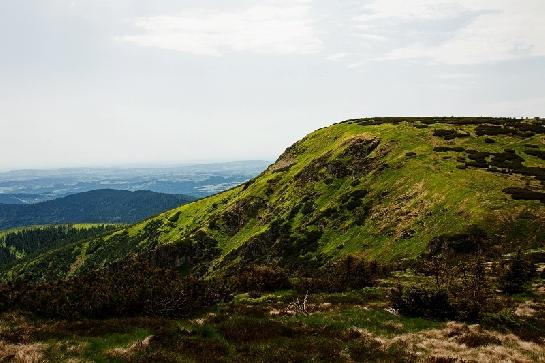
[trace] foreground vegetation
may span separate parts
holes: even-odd
[[[78,317],[69,319],[47,317],[9,309],[0,315],[0,359],[19,361],[166,362],[226,362],[235,361],[286,362],[329,361],[358,362],[413,362],[498,361],[531,362],[545,361],[545,277],[541,271],[520,283],[522,293],[513,295],[503,292],[488,297],[499,306],[483,308],[482,316],[458,322],[445,318],[441,309],[433,305],[433,300],[425,300],[431,295],[414,293],[414,288],[435,279],[435,276],[408,270],[395,271],[373,281],[372,286],[337,291],[300,291],[300,281],[289,279],[287,289],[267,291],[275,286],[262,283],[274,281],[281,287],[286,280],[272,276],[270,271],[261,273],[266,279],[255,277],[251,283],[244,277],[232,286],[244,286],[211,306],[196,306],[186,300],[187,305],[194,308],[171,315],[171,310],[140,312],[139,317],[131,316],[111,318],[120,312],[112,310],[101,320]],[[413,291],[412,312],[394,308],[397,298],[391,295],[399,288]],[[494,280],[488,275],[481,280],[483,289],[498,287],[501,282]],[[475,291],[457,291],[469,299]],[[505,271],[511,271],[513,259],[506,266]],[[537,270],[543,271],[544,264],[537,264]]]

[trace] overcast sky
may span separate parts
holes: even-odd
[[[384,115],[476,115],[545,116],[545,0],[266,0],[262,1],[156,0],[0,0],[0,169],[168,163],[254,159],[273,159],[289,145],[312,130],[347,118]]]

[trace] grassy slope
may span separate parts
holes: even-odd
[[[124,224],[115,224],[101,223],[97,224],[89,223],[81,223],[77,224],[61,224],[39,225],[19,227],[16,227],[8,229],[0,230],[0,248],[6,248],[6,243],[3,237],[10,234],[24,231],[37,230],[43,229],[47,227],[51,227],[70,226],[78,230],[88,230],[96,227],[105,226],[110,226],[118,228],[122,228]],[[35,252],[30,254],[30,255],[26,252],[19,250],[13,246],[10,246],[9,248],[12,254],[18,258],[16,259],[31,259],[33,255],[39,254],[41,252]],[[3,265],[2,267],[0,263],[0,269],[10,268]]]
[[[456,152],[433,152],[433,146],[460,146],[481,151],[500,152],[509,147],[525,158],[525,166],[543,166],[543,160],[523,153],[528,144],[543,146],[543,138],[540,134],[526,138],[504,135],[494,136],[495,144],[484,143],[485,136],[475,136],[475,125],[456,126],[444,124],[433,124],[426,128],[416,128],[414,123],[363,125],[353,122],[345,122],[313,132],[287,151],[275,164],[250,183],[183,206],[129,227],[102,240],[68,247],[41,257],[16,269],[39,273],[47,259],[49,268],[57,269],[61,275],[68,271],[75,272],[82,266],[96,266],[146,247],[151,242],[144,230],[152,225],[159,245],[176,243],[200,230],[217,240],[222,253],[212,265],[219,265],[222,259],[231,252],[235,263],[240,260],[236,250],[269,229],[275,219],[288,221],[292,231],[323,230],[315,250],[306,251],[306,260],[321,256],[336,257],[346,254],[358,253],[382,261],[391,261],[403,258],[413,258],[425,251],[430,240],[439,235],[462,232],[475,223],[482,226],[498,244],[515,243],[534,243],[526,247],[537,247],[545,233],[545,207],[537,201],[516,201],[501,191],[507,187],[537,184],[528,176],[502,174],[474,168],[459,169],[456,158],[465,154]],[[354,162],[343,153],[357,140],[369,140],[377,138],[381,143],[367,158],[376,158],[375,164],[362,174],[337,177],[316,167],[336,160],[349,166]],[[370,207],[362,225],[355,222],[362,209],[347,210],[341,198],[356,190],[368,190],[367,196],[360,202]],[[448,141],[433,135],[434,129],[454,129],[469,133],[473,136]],[[238,213],[243,226],[231,234],[223,216],[234,211]],[[264,201],[255,214],[237,208],[242,202],[257,198]],[[321,173],[319,178],[306,183],[298,181],[305,170],[311,170],[311,174]],[[309,212],[290,213],[310,198],[313,203]],[[329,208],[335,208],[333,217],[324,217],[322,213]]]

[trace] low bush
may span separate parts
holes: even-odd
[[[357,189],[349,193],[345,194],[340,197],[340,203],[342,208],[347,210],[352,211],[358,207],[364,205],[364,199],[367,195],[369,191],[361,189]]]
[[[282,289],[286,289],[291,287],[286,271],[278,266],[274,265],[252,265],[238,274],[237,276],[233,277],[233,281],[234,289],[238,291],[250,292],[254,291],[259,292],[273,291]]]
[[[458,130],[450,129],[438,129],[433,131],[433,135],[439,137],[440,137],[446,140],[451,140],[457,138],[469,137],[470,135],[466,133],[462,133],[457,131]]]
[[[503,270],[499,278],[498,283],[503,292],[507,294],[515,294],[525,292],[527,283],[536,275],[536,269],[535,264],[523,256],[520,249],[515,256],[513,256],[510,260],[503,264]]]
[[[525,150],[525,153],[529,155],[535,156],[543,160],[545,160],[545,151],[539,149],[533,148],[529,148]]]
[[[199,280],[190,276],[182,277],[176,271],[157,267],[144,260],[134,257],[123,263],[115,263],[105,268],[67,279],[43,283],[31,283],[19,281],[1,289],[10,293],[1,295],[0,308],[11,309],[15,308],[29,311],[42,315],[71,319],[84,317],[99,318],[140,315],[157,316],[182,316],[227,298],[228,292],[220,283]]]
[[[391,291],[390,302],[394,308],[407,315],[438,319],[450,319],[454,318],[464,321],[479,321],[485,313],[496,310],[496,306],[491,296],[491,283],[485,273],[484,263],[479,257],[465,261],[461,261],[455,264],[444,253],[438,256],[432,257],[420,267],[421,271],[433,277],[429,284],[424,284],[404,286],[399,285]]]
[[[475,130],[476,135],[479,136],[490,135],[488,136],[503,135],[515,135],[517,134],[516,130],[513,129],[509,127],[504,126],[488,125],[478,125]]]
[[[450,319],[455,317],[455,312],[449,300],[449,295],[446,289],[433,286],[415,285],[403,288],[399,286],[391,290],[390,299],[392,306],[402,314],[410,316],[423,317],[437,319]]]
[[[456,254],[468,254],[476,252],[483,249],[487,243],[488,237],[486,231],[478,226],[470,226],[465,233],[461,233],[448,235],[442,235],[435,238],[430,241],[428,247],[429,254],[433,256],[445,252]]]
[[[343,291],[351,289],[358,289],[375,285],[376,281],[379,277],[387,275],[392,269],[388,266],[379,264],[374,261],[368,261],[360,257],[349,255],[337,261],[327,265],[313,274],[301,277],[297,279],[293,282],[293,287],[300,292],[332,292]]]
[[[462,147],[457,147],[441,146],[437,146],[433,148],[433,151],[438,152],[446,152],[450,151],[459,152],[463,152],[466,150]]]
[[[501,340],[494,336],[488,333],[484,332],[471,331],[460,336],[456,339],[459,343],[464,344],[468,347],[473,348],[489,345],[501,345]]]
[[[512,199],[517,200],[537,200],[545,204],[545,193],[542,192],[538,192],[522,188],[516,187],[511,187],[503,189],[504,193],[511,195]]]

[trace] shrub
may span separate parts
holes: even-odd
[[[529,155],[535,156],[543,160],[545,160],[545,151],[534,148],[529,148],[525,150],[525,153]]]
[[[543,203],[545,202],[545,193],[539,192],[517,187],[511,187],[503,189],[504,193],[511,195],[512,199],[517,200],[538,200]]]
[[[454,318],[464,321],[479,321],[485,313],[495,309],[491,299],[491,285],[486,275],[483,261],[480,257],[452,265],[445,253],[434,257],[422,267],[423,271],[434,276],[434,284],[424,285],[399,286],[393,289],[390,295],[390,303],[403,314],[428,318],[447,319]]]
[[[332,270],[333,276],[335,276],[339,283],[349,288],[361,288],[369,286],[372,286],[380,273],[382,268],[374,261],[367,261],[363,258],[349,255],[335,263]]]
[[[342,291],[350,289],[358,289],[371,286],[375,284],[378,277],[386,275],[391,269],[385,265],[380,265],[374,261],[368,261],[360,257],[349,255],[324,267],[313,275],[301,277],[294,282],[294,288],[301,292],[316,292],[325,291],[329,292]]]
[[[456,130],[450,129],[438,129],[433,131],[433,135],[436,136],[441,137],[446,140],[451,140],[456,138],[469,137],[470,135],[466,133],[461,133]]]
[[[134,257],[123,263],[119,262],[100,270],[96,270],[65,280],[34,284],[25,282],[18,282],[9,287],[11,294],[3,296],[2,306],[6,309],[17,308],[44,315],[71,319],[84,317],[97,318],[139,315],[174,316],[181,316],[215,303],[228,297],[227,291],[221,284],[199,280],[190,276],[182,277],[176,271],[157,267],[144,260]]]
[[[168,218],[169,222],[173,223],[177,222],[181,214],[181,211],[178,211],[176,212]]]
[[[456,339],[460,344],[464,344],[468,347],[473,348],[489,345],[501,345],[501,340],[498,338],[488,333],[484,332],[470,331],[462,335]]]
[[[340,197],[341,207],[350,211],[351,211],[364,204],[364,199],[367,195],[369,191],[361,189],[357,189],[349,193],[345,194]]]
[[[402,314],[410,316],[445,319],[452,319],[455,315],[454,310],[450,303],[448,293],[446,289],[429,286],[415,285],[403,288],[400,285],[392,290],[390,296],[390,301],[393,307]]]
[[[308,200],[300,207],[301,212],[303,215],[307,215],[311,214],[314,210],[315,206],[314,207],[314,203],[312,200]]]
[[[515,294],[524,292],[528,281],[536,275],[536,268],[534,264],[522,256],[520,249],[516,255],[509,260],[503,267],[504,269],[499,279],[499,286],[505,294]]]
[[[429,242],[428,249],[430,255],[437,255],[445,251],[450,253],[459,254],[465,254],[474,253],[482,249],[487,242],[488,238],[486,231],[480,227],[475,225],[472,225],[463,233],[448,235],[442,235],[435,238]]]
[[[465,262],[458,263],[455,267],[450,269],[449,274],[457,278],[449,278],[446,285],[449,291],[449,299],[456,313],[457,319],[465,321],[479,321],[485,313],[496,309],[491,298],[491,284],[485,273],[485,268],[483,260],[478,256],[476,259]]]
[[[289,288],[291,287],[287,274],[283,269],[275,265],[252,265],[235,277],[233,282],[234,288],[238,291],[260,291],[258,292],[272,291]]]
[[[507,135],[511,134],[512,135],[516,134],[516,130],[513,129],[508,127],[492,125],[478,125],[475,130],[476,135],[479,136],[490,135],[488,136],[503,135]]]
[[[498,312],[487,314],[483,317],[481,324],[488,329],[493,329],[501,332],[514,334],[524,340],[530,341],[542,344],[545,333],[545,315],[543,312],[539,312],[534,316],[517,316],[509,309],[505,309]]]
[[[447,151],[462,152],[466,150],[462,147],[457,147],[441,146],[437,146],[433,148],[433,151],[438,152],[449,152]]]

